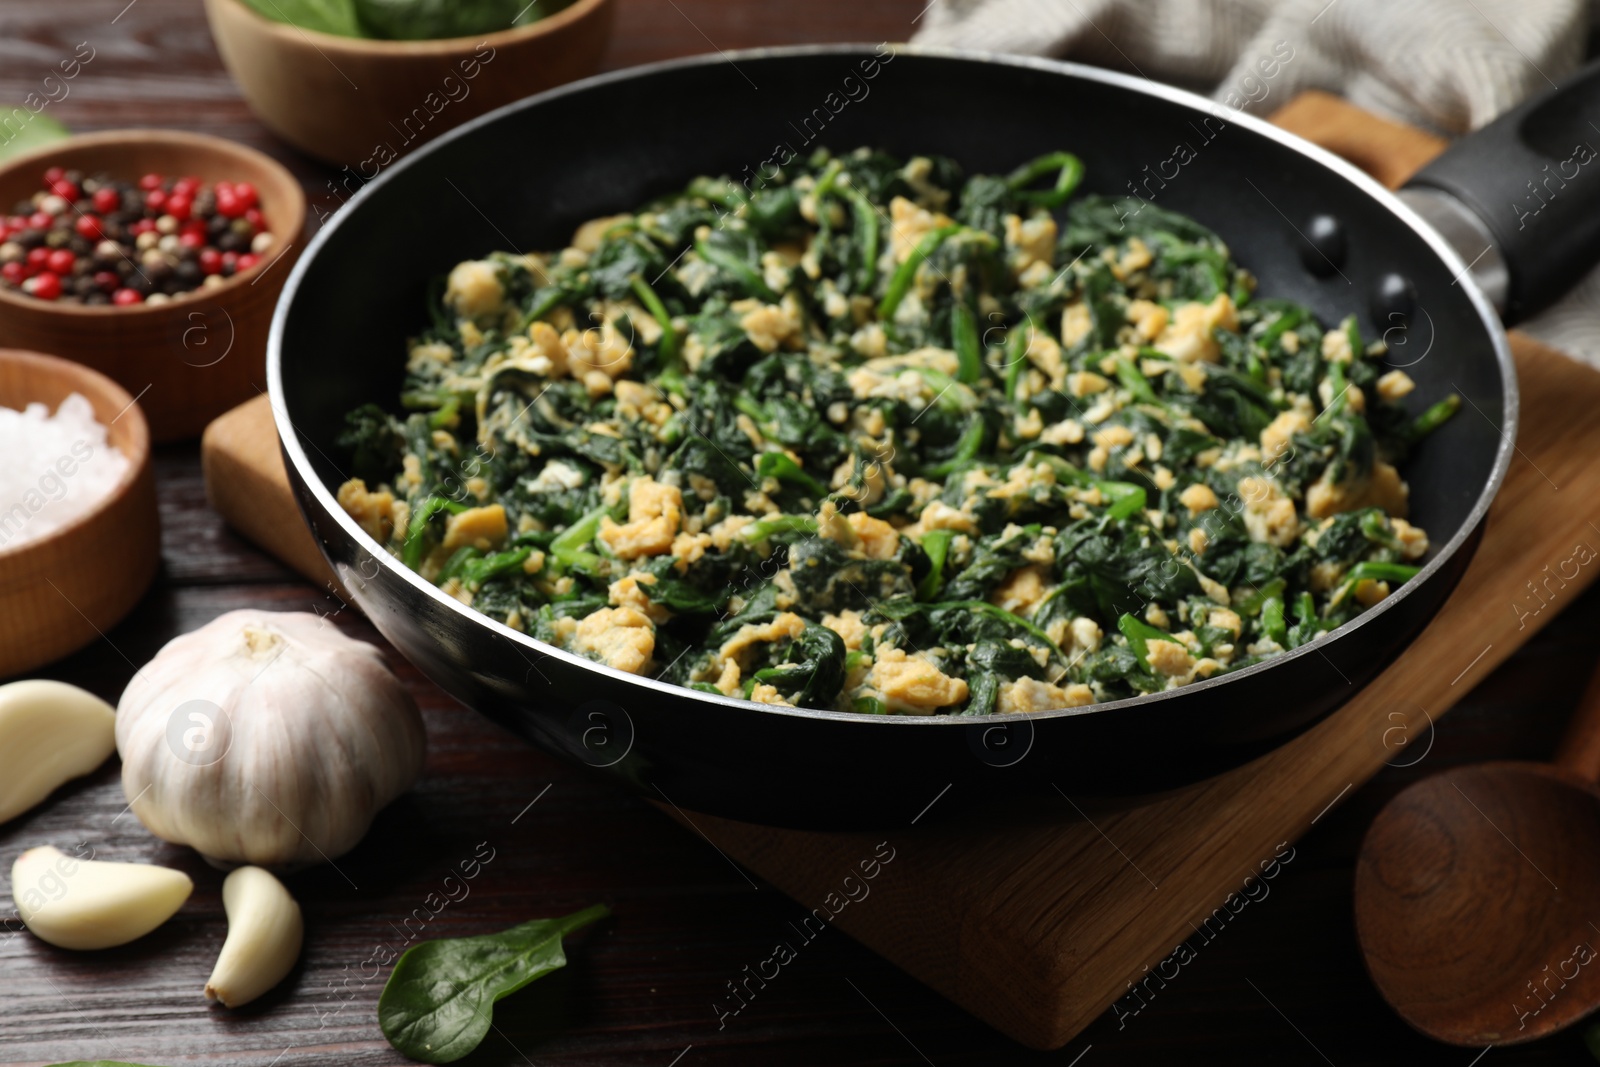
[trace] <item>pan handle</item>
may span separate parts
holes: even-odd
[[[1479,131],[1462,138],[1410,180],[1401,196],[1441,232],[1473,266],[1472,274],[1510,324],[1549,304],[1575,283],[1600,257],[1600,60],[1585,66],[1561,85],[1510,110]]]

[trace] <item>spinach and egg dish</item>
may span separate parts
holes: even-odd
[[[1348,321],[1327,330],[1302,306],[1253,297],[1254,281],[1213,232],[1146,201],[1072,196],[1083,168],[1065,152],[1041,158],[1007,176],[964,175],[952,161],[862,151],[800,160],[757,189],[705,177],[632,213],[589,221],[558,254],[494,254],[457,265],[430,296],[431,325],[410,343],[402,417],[370,404],[350,413],[341,441],[353,471],[338,500],[375,540],[442,590],[510,627],[621,670],[759,702],[891,714],[1020,712],[1077,706],[1185,685],[1306,644],[1377,603],[1417,572],[1428,535],[1406,521],[1407,487],[1396,469],[1409,447],[1456,410],[1452,395],[1412,417],[1400,402],[1415,385]]]

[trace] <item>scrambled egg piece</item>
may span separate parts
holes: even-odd
[[[998,694],[996,711],[1000,713],[1026,713],[1087,706],[1095,702],[1093,693],[1089,686],[1082,684],[1072,684],[1064,688],[1028,677],[1022,677],[1001,687]]]
[[[1212,609],[1206,617],[1207,625],[1223,629],[1230,630],[1236,638],[1241,634],[1243,625],[1241,617],[1234,611],[1224,608]]]
[[[721,673],[711,684],[725,695],[733,695],[738,692],[742,674],[742,669],[736,660],[729,659],[722,662]]]
[[[1009,260],[1013,274],[1020,274],[1038,262],[1048,268],[1052,266],[1057,234],[1056,220],[1047,215],[1025,220],[1015,214],[1004,217],[1005,243],[1010,253]]]
[[[633,608],[647,615],[654,624],[664,622],[672,616],[670,610],[653,602],[649,597],[648,588],[657,584],[656,576],[643,572],[634,572],[608,585],[608,599],[613,606]]]
[[[1147,642],[1148,661],[1152,669],[1171,678],[1187,677],[1194,667],[1194,661],[1185,647],[1175,641],[1160,639],[1152,639]]]
[[[771,353],[791,342],[801,340],[801,321],[787,300],[783,305],[759,304],[744,314],[740,320],[740,325],[755,345],[764,352]]]
[[[1030,564],[1011,571],[989,596],[989,602],[1004,610],[1026,618],[1042,603],[1053,585],[1047,568],[1037,564]]]
[[[632,221],[633,215],[624,214],[595,218],[580,225],[573,235],[569,245],[585,253],[592,253],[597,250],[605,234],[614,227]]]
[[[1059,344],[1042,330],[1032,330],[1029,335],[1026,357],[1033,366],[1049,378],[1051,388],[1059,390],[1064,386],[1068,369]]]
[[[1392,464],[1379,460],[1375,462],[1369,477],[1338,483],[1329,482],[1329,470],[1308,488],[1306,495],[1306,512],[1310,517],[1321,519],[1346,511],[1375,506],[1394,516],[1404,516],[1408,509],[1408,487]]]
[[[627,419],[643,419],[658,427],[663,426],[670,418],[674,412],[672,405],[666,402],[661,391],[653,386],[630,379],[624,379],[614,382],[614,391],[617,401],[617,415]]]
[[[840,635],[847,650],[854,651],[860,649],[868,632],[862,621],[860,611],[847,609],[835,614],[825,614],[822,619],[822,624]]]
[[[676,569],[681,573],[687,573],[689,567],[700,560],[714,544],[714,539],[710,534],[704,532],[695,534],[681,532],[675,536],[670,549],[670,553],[674,559]]]
[[[798,637],[805,628],[805,620],[792,612],[784,612],[767,624],[745,624],[732,636],[725,641],[710,664],[709,675],[717,687],[730,695],[737,691],[742,674],[747,665],[746,654],[759,645]]]
[[[924,237],[931,231],[952,224],[953,219],[941,213],[931,212],[902,197],[894,197],[890,204],[890,249],[896,263],[904,262]]]
[[[1068,347],[1075,347],[1088,336],[1092,327],[1092,314],[1087,304],[1081,300],[1068,305],[1063,311],[1060,331],[1063,343]]]
[[[970,692],[966,681],[946,675],[933,664],[918,655],[907,655],[903,650],[890,647],[878,651],[866,683],[882,694],[887,707],[892,711],[920,714],[930,714],[940,708],[965,702]]]
[[[1126,309],[1125,316],[1134,329],[1135,337],[1140,343],[1148,345],[1155,341],[1167,327],[1171,319],[1170,313],[1163,305],[1147,300],[1132,300]]]
[[[1389,584],[1385,581],[1370,579],[1363,579],[1356,584],[1354,591],[1354,596],[1364,607],[1372,607],[1388,596],[1390,592]]]
[[[536,321],[530,325],[528,332],[531,343],[529,347],[533,354],[528,363],[530,369],[539,374],[549,377],[563,377],[569,373],[568,351],[560,335],[552,325],[543,321]]]
[[[1311,429],[1312,420],[1304,410],[1290,409],[1279,413],[1270,425],[1262,430],[1259,438],[1263,465],[1272,466],[1289,450],[1292,436],[1297,433],[1306,433]]]
[[[453,551],[462,547],[469,546],[485,551],[502,543],[509,532],[504,507],[498,503],[484,507],[472,508],[451,516],[447,519],[444,537],[442,543],[445,550]]]
[[[483,318],[502,309],[505,293],[499,269],[492,261],[469,260],[459,263],[449,274],[444,295],[444,302],[460,315],[474,319]]]
[[[1184,489],[1179,495],[1178,500],[1188,511],[1192,518],[1218,506],[1219,501],[1214,491],[1208,486],[1203,483],[1194,483]]]
[[[818,536],[836,543],[847,550],[872,559],[891,559],[899,550],[900,533],[886,521],[858,512],[845,516],[839,514],[833,502],[829,499],[818,511]]]
[[[648,477],[639,477],[632,482],[629,489],[629,523],[620,526],[608,516],[602,519],[597,538],[619,559],[632,559],[670,552],[682,521],[682,492],[677,487],[664,485]]]
[[[1331,363],[1350,363],[1353,359],[1354,355],[1348,332],[1344,329],[1335,329],[1325,334],[1322,339],[1321,350],[1324,359]]]
[[[389,491],[370,492],[362,479],[351,479],[341,485],[337,493],[338,504],[372,537],[381,544],[387,544],[395,528],[394,513],[395,499]]]
[[[1301,531],[1301,524],[1293,502],[1274,480],[1252,476],[1240,479],[1237,490],[1245,505],[1243,518],[1248,532],[1252,540],[1282,547],[1290,546]]]
[[[920,518],[920,524],[923,530],[947,529],[972,534],[978,533],[979,529],[975,517],[965,510],[957,509],[936,499],[923,509]]]
[[[1397,401],[1410,394],[1415,389],[1415,382],[1402,370],[1396,369],[1388,372],[1379,377],[1375,384],[1376,392],[1384,399],[1390,401]]]
[[[1066,389],[1069,394],[1078,398],[1085,397],[1103,392],[1110,387],[1110,381],[1103,376],[1092,372],[1085,371],[1068,373],[1065,378]]]
[[[1154,261],[1153,254],[1147,245],[1138,237],[1133,237],[1127,243],[1127,247],[1120,257],[1116,257],[1114,250],[1107,249],[1113,275],[1120,280],[1125,280],[1134,273],[1151,265]]]
[[[1220,359],[1220,349],[1213,335],[1216,329],[1236,330],[1238,326],[1237,311],[1228,293],[1220,293],[1208,304],[1190,302],[1179,306],[1173,319],[1161,332],[1154,345],[1156,349],[1180,361],[1189,362],[1201,361],[1214,363]]]
[[[567,351],[568,369],[572,376],[582,382],[591,397],[602,396],[612,391],[615,381],[631,370],[634,354],[631,339],[623,335],[612,321],[608,320],[601,325],[581,331],[569,329],[559,338]]]
[[[1404,518],[1392,517],[1390,521],[1393,532],[1402,545],[1402,555],[1409,560],[1417,559],[1425,555],[1429,547],[1429,540],[1425,530],[1409,523]]]
[[[887,521],[869,516],[861,512],[855,512],[848,517],[849,526],[856,535],[860,549],[870,559],[888,559],[893,557],[899,549],[900,534]]]
[[[634,674],[645,673],[651,662],[655,641],[654,628],[648,616],[633,606],[600,609],[578,622],[570,643],[571,651],[593,656],[609,666]]]

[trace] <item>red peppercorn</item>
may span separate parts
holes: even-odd
[[[27,220],[27,225],[31,228],[41,230],[47,230],[51,228],[54,217],[43,211],[37,211],[30,215]]]
[[[138,186],[141,190],[148,191],[152,191],[161,188],[164,181],[162,176],[153,172],[146,174],[139,179]]]
[[[47,247],[41,246],[29,250],[26,256],[26,264],[36,269],[43,269],[47,264],[52,251]]]
[[[132,236],[136,237],[146,232],[150,232],[156,228],[155,220],[151,219],[140,219],[133,223],[129,227],[129,231]]]
[[[143,302],[143,296],[136,290],[129,288],[122,288],[115,291],[111,297],[113,305],[122,306],[135,305]]]
[[[235,218],[242,217],[247,209],[241,202],[230,187],[224,186],[219,183],[215,195],[217,212],[225,218]]]
[[[201,250],[198,256],[198,262],[203,274],[210,275],[221,273],[223,266],[223,255],[215,249],[207,247]]]
[[[56,249],[49,254],[46,264],[48,271],[61,276],[70,274],[76,261],[76,255],[68,249]]]
[[[13,261],[0,265],[0,278],[15,285],[20,285],[26,276],[26,269],[24,263]]]
[[[77,201],[81,195],[79,187],[74,183],[67,181],[63,178],[51,183],[49,187],[50,192],[72,203]]]
[[[61,280],[56,274],[45,271],[28,280],[24,285],[24,289],[36,298],[47,300],[54,300],[60,297],[62,290]]]
[[[117,290],[121,283],[120,276],[114,271],[99,271],[94,273],[93,280],[100,289],[109,294]]]
[[[264,217],[258,207],[251,207],[245,213],[244,218],[252,224],[258,233],[265,228]]]
[[[175,191],[168,195],[165,206],[166,212],[181,222],[186,220],[190,217],[192,205],[192,196],[181,192]]]
[[[107,185],[103,185],[93,193],[92,202],[94,210],[102,214],[107,214],[115,211],[120,207],[121,199],[120,195],[116,189]]]
[[[239,253],[232,251],[222,252],[221,259],[224,273],[230,275],[236,271],[239,258]]]
[[[58,181],[63,180],[65,172],[63,167],[57,166],[52,166],[45,171],[43,177],[44,185],[48,187]]]
[[[86,214],[78,217],[74,224],[77,233],[88,240],[97,241],[104,235],[102,220],[96,215]]]
[[[192,176],[184,176],[173,183],[172,192],[192,197],[200,189],[202,184],[199,178]]]
[[[145,199],[145,206],[147,210],[158,214],[164,213],[169,195],[164,191],[158,188],[147,192]]]
[[[256,207],[258,203],[258,193],[255,187],[250,182],[238,182],[233,187],[233,191],[236,198],[245,210]]]
[[[179,233],[178,237],[181,248],[200,249],[204,247],[206,242],[206,234],[186,230]]]

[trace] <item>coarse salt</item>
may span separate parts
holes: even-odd
[[[119,450],[108,444],[106,427],[97,422],[91,403],[82,395],[75,392],[63,400],[53,416],[44,403],[31,403],[20,411],[0,406],[0,553],[44,537],[93,511],[123,478],[130,462]]]

